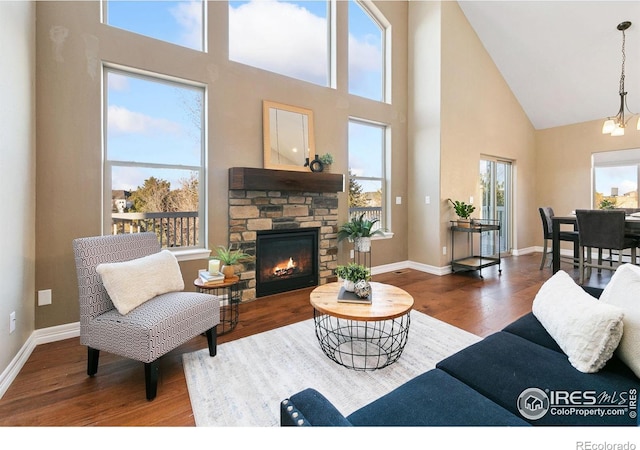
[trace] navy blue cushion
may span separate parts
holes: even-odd
[[[346,418],[355,426],[524,426],[528,424],[441,370],[434,369],[416,377],[384,396],[365,406]]]
[[[441,361],[437,366],[504,408],[521,417],[518,407],[518,399],[525,390],[536,388],[544,392],[575,391],[593,391],[613,396],[625,395],[632,389],[640,389],[640,380],[620,373],[607,366],[598,373],[588,374],[580,372],[571,366],[564,354],[534,343],[514,334],[502,331],[492,335]],[[636,419],[631,419],[628,415],[599,417],[592,415],[586,416],[575,414],[560,415],[550,412],[535,420],[526,419],[533,425],[636,425]]]
[[[556,341],[551,336],[544,327],[532,313],[529,313],[504,328],[503,331],[514,334],[537,344],[558,352],[563,353],[562,349],[558,345]]]
[[[281,426],[351,426],[349,422],[334,406],[329,400],[317,391],[310,388],[308,388],[300,392],[281,402],[280,412]]]

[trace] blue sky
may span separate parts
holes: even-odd
[[[245,63],[322,85],[327,85],[327,4],[323,1],[261,1],[231,1],[229,10],[230,32],[230,57]],[[196,100],[183,91],[179,93],[170,85],[120,77],[111,74],[109,82],[109,134],[108,153],[110,158],[140,162],[199,165],[199,142],[193,137],[198,134],[188,111]],[[110,1],[107,6],[107,18],[110,25],[198,50],[202,50],[202,3],[198,1],[148,1]],[[381,89],[381,31],[357,5],[350,4],[349,68],[351,93],[379,100]],[[371,166],[368,151],[372,145],[379,145],[379,141],[367,143],[367,136],[359,136],[360,145],[351,149],[350,160],[359,167],[351,167],[355,173],[377,175],[378,162]],[[152,171],[122,169],[114,171],[113,189],[135,189]],[[164,171],[173,187],[177,187],[175,176]],[[176,103],[186,105],[184,109],[176,108]]]

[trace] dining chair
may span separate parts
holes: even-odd
[[[585,275],[590,276],[592,268],[604,269],[615,271],[622,262],[622,250],[630,249],[632,263],[636,262],[636,248],[640,243],[637,237],[627,237],[625,229],[625,212],[620,210],[576,210],[580,249],[579,256],[579,284],[583,284],[585,280]],[[607,264],[603,264],[601,257],[602,250],[618,250],[618,262],[611,261]],[[598,249],[598,260],[594,262],[592,256],[592,249]]]
[[[541,263],[540,266],[540,270],[542,270],[546,263],[547,255],[552,255],[552,249],[550,245],[552,241],[552,218],[554,214],[552,207],[546,207],[540,207],[539,211],[542,222],[544,245]],[[563,229],[560,233],[560,241],[566,241],[573,242],[574,247],[578,245],[579,240],[578,231],[564,231]],[[574,265],[577,261],[574,257],[560,256],[561,260],[571,261]],[[551,265],[552,261],[552,257],[550,257],[549,262]]]

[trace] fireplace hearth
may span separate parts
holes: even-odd
[[[256,244],[256,296],[260,297],[318,285],[318,228],[305,228],[304,229],[276,230],[261,231],[257,233]]]

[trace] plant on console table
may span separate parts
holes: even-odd
[[[220,270],[224,275],[226,279],[231,278],[235,275],[237,265],[243,262],[249,261],[253,259],[253,257],[239,249],[234,250],[229,247],[221,246],[217,246],[217,259],[221,260],[222,266]]]
[[[370,272],[368,268],[362,265],[355,263],[348,263],[350,264],[337,266],[335,272],[338,277],[343,280],[343,284],[345,291],[353,292],[356,291],[356,285],[360,284],[360,286],[369,288]],[[363,296],[365,297],[369,294]]]
[[[354,242],[355,249],[360,252],[366,252],[370,251],[371,239],[372,236],[380,234],[380,235],[384,234],[382,228],[373,229],[374,225],[380,221],[376,218],[371,220],[365,218],[365,212],[358,217],[354,217],[348,222],[342,225],[339,229],[337,235],[338,242],[347,239]]]
[[[471,214],[476,210],[475,206],[461,201],[454,201],[448,198],[448,200],[452,205],[456,214],[460,220],[458,222],[458,226],[463,227],[469,227],[473,223],[473,219],[470,219]]]

